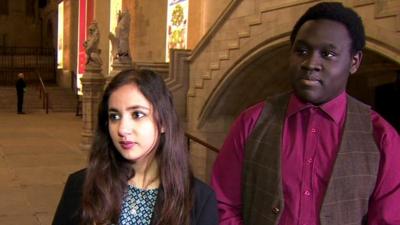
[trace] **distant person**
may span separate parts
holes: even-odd
[[[158,225],[218,225],[218,216],[215,195],[211,188],[193,176],[189,163],[189,155],[183,131],[180,125],[172,100],[172,96],[161,77],[153,72],[148,70],[139,71],[129,70],[120,73],[114,77],[105,90],[98,112],[97,128],[90,154],[87,169],[76,172],[69,176],[52,224],[57,225]]]
[[[26,88],[26,84],[24,79],[24,75],[23,73],[19,73],[18,76],[18,78],[16,82],[17,100],[17,113],[20,114],[25,114],[23,111],[23,107],[24,95]]]
[[[368,106],[348,95],[345,91],[349,76],[357,71],[362,59],[365,37],[363,24],[356,12],[338,2],[322,2],[310,8],[296,23],[290,37],[291,44],[288,69],[294,91],[268,98],[244,111],[234,123],[216,160],[213,170],[212,185],[216,193],[220,215],[220,225],[400,225],[400,136],[392,126]]]

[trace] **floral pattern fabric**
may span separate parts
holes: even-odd
[[[154,209],[158,193],[158,189],[150,189],[148,190],[140,189],[130,185],[128,185],[127,193],[125,195],[122,202],[121,213],[119,221],[119,225],[150,225],[152,216]]]

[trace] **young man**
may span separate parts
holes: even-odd
[[[293,92],[273,97],[248,109],[239,116],[230,131],[214,165],[212,185],[216,192],[219,208],[221,225],[274,225],[343,225],[347,224],[390,225],[400,224],[400,137],[394,128],[366,105],[347,95],[345,90],[349,76],[357,71],[362,59],[362,50],[365,45],[364,29],[360,17],[352,10],[339,3],[318,3],[306,12],[295,25],[291,35],[290,71]]]

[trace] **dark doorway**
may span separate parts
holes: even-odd
[[[396,79],[394,82],[381,85],[376,87],[375,96],[375,107],[376,111],[380,114],[400,132],[400,71],[397,71],[396,75]]]

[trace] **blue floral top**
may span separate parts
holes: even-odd
[[[125,195],[123,199],[120,218],[119,221],[119,225],[150,225],[152,216],[156,201],[158,192],[158,189],[150,189],[148,190],[140,189],[130,185],[128,185],[127,193]]]

